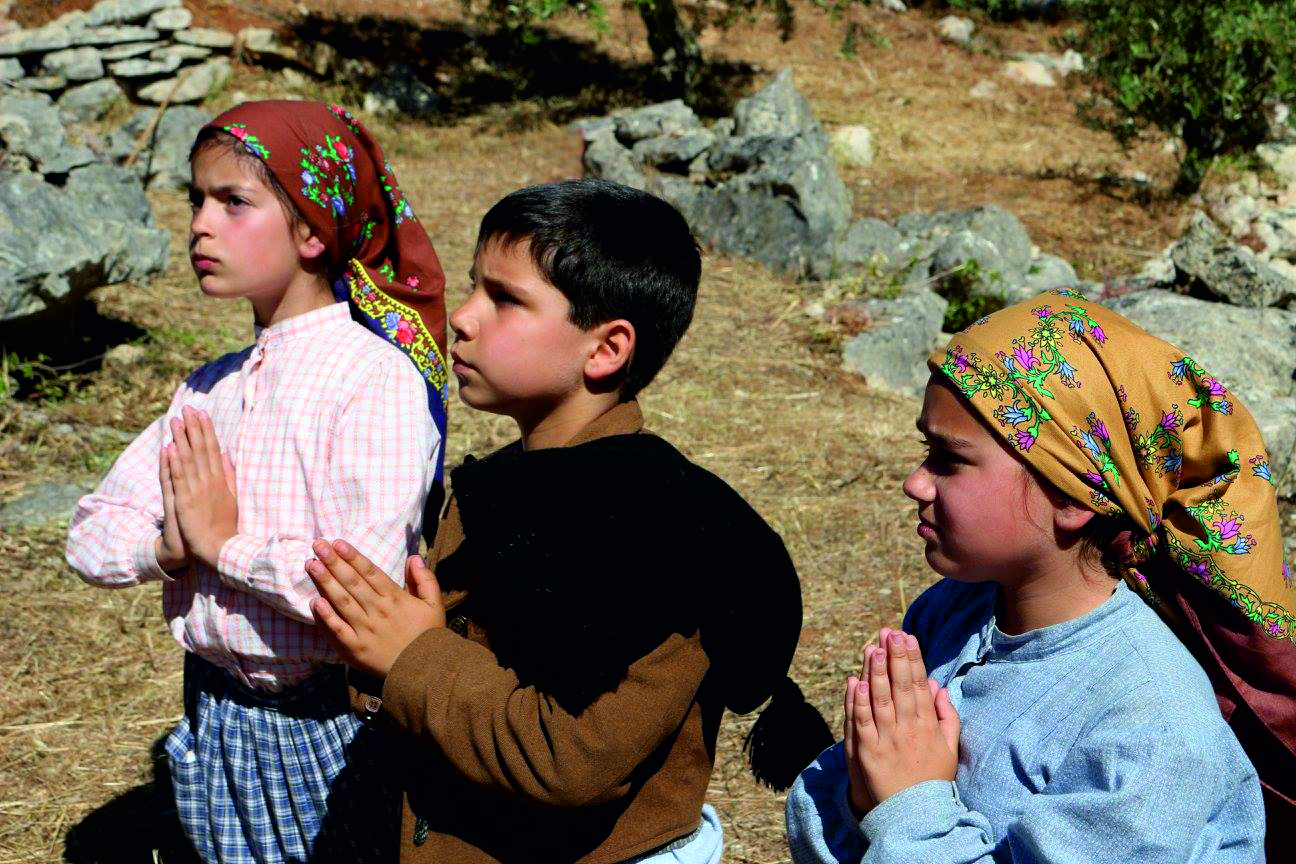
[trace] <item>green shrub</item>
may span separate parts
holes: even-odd
[[[984,292],[986,287],[992,288],[1002,280],[996,271],[985,272],[974,258],[965,262],[944,275],[935,286],[935,290],[949,302],[947,307],[942,327],[945,332],[958,332],[983,317],[1005,307],[1005,302],[999,295]]]
[[[1112,133],[1124,144],[1149,125],[1181,138],[1186,146],[1174,190],[1181,195],[1195,193],[1216,156],[1246,152],[1264,141],[1268,127],[1265,107],[1273,101],[1290,99],[1296,91],[1296,0],[1084,0],[1073,7],[1083,26],[1069,40],[1085,57],[1101,88],[1098,96],[1081,102],[1081,115],[1089,122]]]

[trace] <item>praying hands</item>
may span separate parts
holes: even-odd
[[[237,532],[238,512],[233,464],[221,451],[210,417],[204,412],[185,406],[181,417],[170,420],[173,439],[161,452],[159,470],[163,501],[164,517],[161,535],[154,545],[157,562],[165,570],[172,570],[198,560],[215,568],[222,545]]]
[[[406,588],[402,589],[387,575],[345,541],[318,541],[312,546],[317,558],[307,562],[306,569],[321,596],[312,602],[312,610],[322,630],[348,665],[373,676],[384,678],[405,648],[426,630],[445,627],[445,612],[438,583],[420,556],[410,556],[406,563]]]
[[[859,817],[887,798],[907,788],[929,780],[954,780],[957,767],[960,721],[946,691],[928,678],[915,637],[885,627],[880,635],[880,646],[868,646],[860,677],[849,677],[845,695],[844,748],[849,777],[850,805]]]

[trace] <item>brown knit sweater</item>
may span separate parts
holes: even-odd
[[[401,654],[382,686],[381,709],[374,722],[397,729],[406,794],[401,830],[401,862],[471,863],[504,861],[618,862],[690,834],[695,829],[713,765],[723,700],[706,678],[710,663],[697,635],[673,634],[632,665],[622,683],[573,717],[542,691],[520,685],[517,675],[497,663],[481,619],[486,613],[465,602],[480,565],[465,539],[456,501],[452,496],[429,558],[446,592],[449,628],[425,632]],[[636,402],[621,404],[593,422],[571,444],[642,431],[643,419]],[[377,702],[358,694],[357,705],[376,709]]]

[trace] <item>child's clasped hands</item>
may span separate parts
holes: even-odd
[[[928,678],[916,638],[903,632],[882,628],[878,645],[867,646],[860,677],[850,676],[844,696],[844,747],[849,776],[849,797],[852,808],[860,818],[884,800],[912,786],[931,780],[954,781],[957,769],[960,720],[946,690]]]

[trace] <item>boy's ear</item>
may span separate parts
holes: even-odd
[[[586,360],[583,370],[586,378],[596,381],[605,381],[625,368],[631,359],[636,343],[636,335],[633,325],[625,319],[617,319],[597,326],[590,332],[598,341]]]

